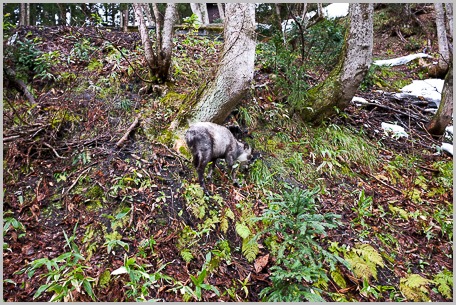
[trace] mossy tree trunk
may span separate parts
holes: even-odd
[[[224,43],[223,50],[219,61],[215,79],[202,87],[198,91],[194,96],[188,98],[184,103],[178,117],[171,125],[170,129],[175,129],[179,127],[185,126],[193,122],[206,121],[221,124],[245,95],[248,91],[254,74],[254,61],[256,41],[255,26],[255,7],[253,3],[227,3],[225,8]]]
[[[297,111],[303,119],[303,120],[317,124],[332,115],[346,108],[353,97],[367,72],[372,60],[373,36],[373,4],[369,3],[351,3],[349,9],[350,25],[345,37],[344,45],[337,65],[331,72],[325,81],[308,90],[307,97]]]
[[[445,78],[444,86],[442,92],[442,96],[440,104],[437,112],[431,121],[427,124],[427,129],[431,134],[436,135],[443,135],[446,127],[450,124],[452,120],[453,108],[453,68],[451,63]]]

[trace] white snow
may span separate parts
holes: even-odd
[[[385,132],[387,134],[391,133],[391,134],[393,138],[408,137],[408,135],[403,127],[396,125],[383,122],[381,123],[381,127]]]
[[[349,3],[333,3],[323,8],[323,11],[325,18],[330,19],[347,16],[348,14]]]
[[[430,102],[434,102],[438,107],[440,103],[441,97],[441,93],[443,88],[444,80],[440,79],[427,79],[423,80],[413,80],[412,83],[400,89],[401,93],[396,93],[395,96],[396,98],[401,99],[411,97],[423,99]]]
[[[453,135],[453,125],[449,125],[451,126],[447,126],[445,129],[446,132],[452,135]]]
[[[452,156],[453,154],[453,145],[448,143],[442,143],[441,149],[444,151],[445,151],[451,154]]]
[[[327,19],[334,19],[339,17],[343,17],[348,15],[348,11],[349,3],[334,3],[322,8],[323,9],[323,16]],[[295,22],[293,19],[289,19],[282,22],[282,31],[289,31],[293,28],[292,27]],[[315,16],[317,13],[316,11],[312,11],[307,13],[305,19],[308,20]],[[300,19],[300,17],[297,18]]]
[[[369,102],[365,99],[361,97],[354,96],[351,101],[353,103],[356,105],[364,104],[368,104]]]
[[[423,53],[418,53],[416,54],[411,54],[406,56],[385,60],[377,60],[373,62],[374,65],[381,66],[392,66],[403,65],[417,58],[425,58],[423,57],[433,58],[433,57],[427,54]]]

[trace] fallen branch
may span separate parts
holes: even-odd
[[[4,68],[4,71],[5,75],[17,90],[24,94],[29,101],[33,104],[37,104],[32,94],[30,93],[25,84],[22,80],[16,78],[16,73],[13,69],[9,68]]]
[[[374,103],[363,103],[361,106],[361,107],[366,106],[371,106],[383,108],[391,111],[396,112],[403,115],[410,117],[423,122],[427,122],[428,120],[429,119],[422,118],[416,115],[409,113],[407,113],[385,105]]]
[[[123,136],[116,144],[117,148],[118,148],[122,147],[124,143],[127,139],[132,130],[138,125],[140,117],[140,115],[138,115],[135,119],[134,121],[127,130]]]

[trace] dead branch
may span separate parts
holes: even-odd
[[[374,103],[365,103],[360,106],[370,106],[384,108],[384,109],[399,113],[406,116],[410,117],[423,122],[427,122],[428,120],[427,118],[423,118],[413,114],[404,112],[388,106],[380,104]]]
[[[7,78],[18,91],[24,94],[27,99],[33,104],[37,104],[32,94],[30,93],[25,84],[22,80],[16,78],[16,72],[12,69],[8,67],[7,67],[3,69],[3,70]]]
[[[49,144],[45,142],[43,142],[43,146],[44,145],[52,150],[57,157],[61,159],[67,159],[67,157],[63,157],[59,155],[55,149]]]
[[[140,117],[140,115],[138,115],[135,119],[134,121],[127,130],[123,136],[116,144],[117,148],[118,148],[122,147],[124,143],[127,139],[132,130],[138,125]]]

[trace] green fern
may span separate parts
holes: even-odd
[[[229,207],[226,207],[224,211],[220,217],[220,230],[224,233],[226,233],[228,229],[229,225],[229,221],[228,219],[234,220],[235,216],[234,214]]]
[[[184,185],[185,189],[183,195],[186,201],[187,207],[193,215],[199,219],[201,219],[205,216],[207,205],[205,201],[203,189],[197,184],[189,184],[185,186]]]
[[[412,274],[405,278],[401,278],[399,287],[402,293],[408,300],[416,302],[426,302],[430,300],[428,296],[429,292],[427,286],[433,281],[424,278],[417,274]]]
[[[236,223],[236,224],[235,228],[237,233],[240,237],[244,239],[248,238],[251,234],[251,232],[249,228],[243,223]]]
[[[367,244],[359,244],[354,248],[346,253],[345,259],[350,265],[354,274],[357,278],[368,279],[372,277],[377,279],[377,266],[384,267],[383,257],[371,246]]]
[[[447,299],[452,299],[453,297],[453,274],[452,272],[447,270],[443,270],[443,271],[439,273],[435,276],[433,280],[436,285],[439,292]]]
[[[180,254],[184,261],[188,263],[189,262],[194,258],[192,252],[188,249],[182,249],[184,250],[180,251]]]
[[[244,256],[249,262],[253,262],[259,252],[259,247],[255,239],[251,237],[244,239],[242,245],[242,252]]]

